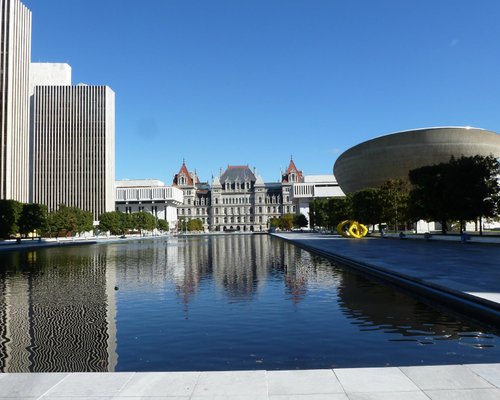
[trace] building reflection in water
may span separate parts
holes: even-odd
[[[270,274],[282,276],[290,300],[296,303],[301,301],[306,294],[308,283],[312,278],[314,282],[314,287],[333,288],[339,285],[340,275],[332,272],[331,268],[326,268],[314,262],[315,258],[299,248],[280,240],[273,239],[266,235],[233,234],[229,235],[171,238],[166,246],[167,252],[167,264],[173,268],[177,291],[187,304],[199,289],[200,281],[205,279],[214,280],[217,286],[232,300],[252,300],[266,285]]]
[[[104,252],[92,252],[83,254],[78,247],[61,249],[41,250],[34,252],[19,252],[0,255],[0,371],[5,372],[97,371],[114,371],[117,362],[116,345],[114,270],[112,265],[106,264],[107,256]]]

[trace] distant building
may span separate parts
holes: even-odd
[[[29,176],[30,172],[29,159],[29,72],[31,52],[31,13],[19,0],[0,0],[0,15],[1,19],[0,40],[0,161],[0,199],[12,199],[24,202],[29,201]]]
[[[162,182],[158,180],[148,179],[140,180],[116,180],[116,210],[126,213],[132,213],[142,211],[149,212],[157,218],[168,221],[170,229],[175,229],[177,222],[177,207],[183,203],[183,197],[182,190],[171,186],[167,186]]]
[[[261,177],[257,175],[255,170],[251,170],[248,165],[230,166],[217,177],[213,178],[211,185],[206,182],[201,182],[196,173],[188,170],[184,161],[179,171],[174,177],[172,185],[182,190],[184,195],[183,204],[178,207],[178,219],[188,220],[193,219],[201,219],[205,230],[222,232],[227,231],[252,232],[264,231],[268,229],[270,219],[289,213],[296,213],[296,208],[291,199],[291,189],[294,183],[299,183],[303,181],[302,173],[291,160],[287,169],[282,175],[281,182],[265,183]]]
[[[399,179],[408,180],[408,171],[424,166],[433,165],[449,161],[451,157],[472,156],[480,155],[500,157],[500,135],[495,132],[477,128],[467,127],[434,127],[398,132],[378,137],[359,144],[343,152],[336,161],[334,167],[334,172],[344,192],[349,193],[368,188],[378,187],[390,179]]]
[[[309,207],[310,203],[313,199],[320,198],[343,197],[345,196],[334,175],[312,175],[303,177],[303,182],[292,184],[291,197],[293,204],[297,207],[297,212],[305,215],[309,222]]]
[[[58,64],[46,64],[38,67],[34,63],[31,84],[33,88],[32,105],[32,123],[31,127],[33,175],[31,185],[33,202],[47,205],[50,210],[56,210],[60,204],[77,207],[92,212],[95,220],[104,212],[115,210],[114,170],[115,158],[115,94],[108,86],[70,85],[68,81],[68,69]],[[46,71],[52,71],[51,76]]]

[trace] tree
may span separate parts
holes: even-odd
[[[43,232],[47,230],[48,218],[48,210],[46,205],[36,204],[23,204],[21,213],[19,219],[19,233],[23,234],[26,237],[30,233],[36,231]]]
[[[49,230],[59,236],[60,232],[66,235],[72,235],[93,230],[93,217],[91,211],[82,210],[76,207],[69,207],[63,204],[61,204],[57,210],[49,215]]]
[[[460,229],[463,230],[464,222],[484,217],[492,217],[497,214],[500,196],[500,188],[497,177],[500,171],[497,160],[492,156],[474,156],[470,157],[451,158],[449,162],[415,169],[409,172],[410,181],[413,185],[410,195],[410,207],[411,215],[416,219],[422,219],[430,221],[439,221],[442,225],[442,232],[446,233],[447,220],[460,220]]]
[[[78,216],[71,207],[68,207],[63,204],[61,204],[58,209],[58,210],[52,213],[50,223],[51,221],[51,229],[55,232],[57,237],[61,232],[66,235],[70,234],[71,235],[77,231],[78,225]]]
[[[93,224],[93,215],[90,211],[79,209],[81,208],[74,207],[73,210],[77,217],[77,225],[76,232],[80,234],[84,232],[86,232],[93,231],[94,227]]]
[[[151,214],[144,211],[139,211],[141,212],[132,213],[131,216],[133,228],[139,230],[142,236],[143,230],[152,231],[156,226],[156,218]]]
[[[307,227],[308,223],[307,217],[303,214],[297,214],[295,215],[294,216],[293,223],[294,227],[299,228]]]
[[[0,200],[0,237],[6,239],[18,233],[19,233],[19,228],[18,223],[20,215],[22,211],[22,203],[14,200]]]
[[[332,229],[335,229],[336,227],[341,221],[352,218],[352,197],[350,195],[343,197],[336,197],[327,199],[328,226]]]
[[[289,231],[293,228],[294,222],[294,214],[286,214],[279,218],[280,221],[281,219],[281,229]]]
[[[383,208],[380,193],[380,189],[374,188],[367,188],[353,193],[350,197],[352,212],[352,218],[366,225],[374,225],[382,221],[382,212]]]
[[[113,211],[111,212],[105,212],[99,216],[99,230],[105,232],[109,231],[113,235],[121,235],[125,233],[126,228],[124,225],[124,220],[123,216],[124,214],[118,211]]]
[[[439,221],[442,225],[442,233],[446,233],[446,221],[451,217],[449,208],[447,203],[448,193],[447,195],[448,184],[446,176],[446,165],[442,163],[438,165],[426,166],[409,171],[409,178],[413,187],[410,193],[410,199],[409,203],[410,209],[410,215],[416,220]]]
[[[497,215],[500,196],[500,186],[498,180],[498,175],[500,172],[498,161],[492,156],[475,156],[473,157],[464,157],[456,158],[452,157],[449,163],[451,172],[452,187],[450,195],[453,196],[453,203],[452,218],[460,221],[460,231],[462,232],[465,225],[465,221],[470,221],[485,217],[492,217]]]
[[[312,200],[310,204],[310,210],[309,214],[310,218],[310,227],[323,227],[331,229],[337,226],[337,224],[343,220],[351,218],[351,207],[350,196],[344,197],[322,198]]]
[[[158,219],[157,222],[157,226],[156,226],[159,231],[164,232],[168,232],[169,230],[169,225],[168,221],[162,219]]]
[[[203,223],[201,219],[192,219],[187,222],[187,230],[190,231],[202,231],[204,230],[203,225]]]
[[[270,218],[269,223],[270,228],[276,228],[274,229],[280,228],[281,230],[281,220],[279,218],[273,217],[274,218]]]
[[[385,222],[393,226],[395,231],[398,231],[400,225],[405,225],[409,222],[411,222],[409,211],[409,200],[410,186],[407,181],[400,179],[391,179],[384,183],[379,190],[379,195],[381,203],[381,217],[379,222]]]
[[[326,227],[328,223],[327,204],[327,199],[321,198],[314,198],[310,203],[309,207],[309,211],[310,221],[311,227]]]

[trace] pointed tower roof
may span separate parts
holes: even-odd
[[[260,175],[256,175],[256,179],[255,184],[256,186],[260,186],[260,185],[264,186],[264,182],[262,177]]]
[[[294,181],[295,182],[302,182],[303,178],[302,171],[297,168],[293,160],[293,157],[290,157],[290,162],[286,171],[282,176],[282,183],[286,183],[290,182],[290,175],[293,173],[296,177]]]
[[[183,162],[181,167],[179,171],[174,177],[173,182],[173,186],[178,186],[179,184],[179,177],[184,176],[186,180],[186,183],[182,186],[188,185],[192,185],[194,184],[192,175],[188,170],[185,164],[185,160],[183,158]]]
[[[220,177],[217,176],[213,177],[212,183],[212,187],[221,187],[221,183],[219,178]]]

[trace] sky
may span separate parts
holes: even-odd
[[[334,162],[343,151],[366,140],[396,131],[435,126],[472,126],[500,132],[500,0],[136,0],[21,0],[32,12],[32,62],[69,62],[73,73],[73,84],[108,85],[116,94],[116,179],[157,178],[170,185],[184,158],[189,170],[196,170],[202,181],[210,181],[229,165],[250,165],[267,181],[277,181],[292,157],[298,168],[308,175],[332,173]]]

